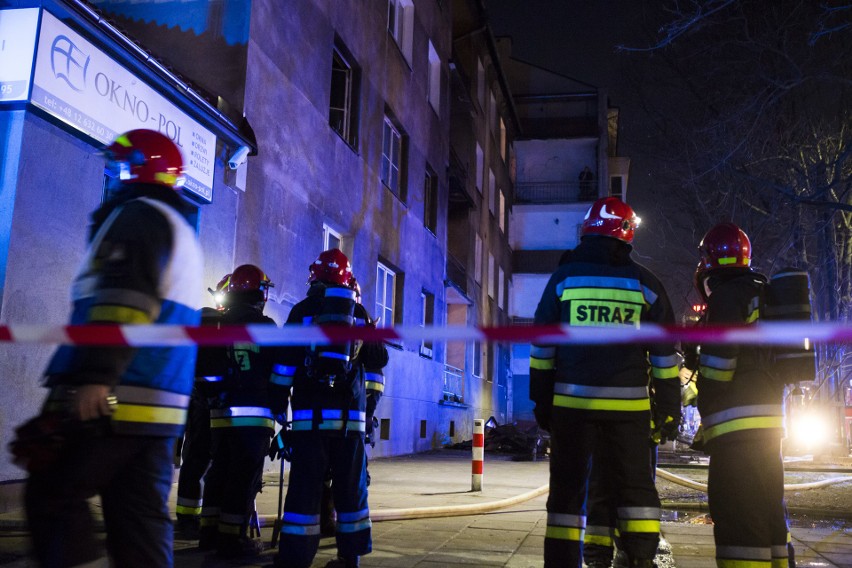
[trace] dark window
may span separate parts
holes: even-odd
[[[437,176],[431,168],[427,166],[424,183],[424,224],[426,228],[430,230],[433,234],[437,234],[438,210],[438,181]]]
[[[351,64],[352,59],[340,43],[336,42],[333,52],[329,114],[329,124],[353,149],[357,144],[358,76],[357,68]]]

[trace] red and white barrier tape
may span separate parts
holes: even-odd
[[[86,345],[149,347],[160,346],[225,345],[236,343],[255,343],[261,345],[297,345],[337,343],[354,340],[381,341],[470,341],[549,344],[607,344],[684,342],[697,344],[730,343],[773,345],[800,345],[807,337],[811,343],[852,343],[852,325],[839,323],[808,324],[792,322],[777,322],[743,326],[719,326],[695,327],[643,324],[641,328],[609,326],[592,327],[559,325],[489,327],[448,326],[441,327],[404,326],[374,329],[361,327],[286,325],[282,327],[257,324],[221,327],[162,325],[94,325],[54,326],[25,324],[0,326],[0,343],[42,343]]]

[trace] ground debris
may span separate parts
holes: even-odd
[[[513,455],[517,459],[523,459],[532,460],[544,458],[549,453],[550,437],[549,433],[541,429],[535,424],[520,424],[516,422],[500,425],[492,417],[486,423],[485,431],[484,448],[486,452],[490,452]],[[471,449],[473,440],[466,440],[446,447],[450,449]]]

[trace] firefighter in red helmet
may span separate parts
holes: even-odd
[[[179,472],[176,502],[176,512],[175,537],[194,541],[199,535],[199,522],[203,499],[203,476],[207,471],[211,461],[211,444],[209,399],[217,395],[224,376],[225,361],[223,351],[215,347],[200,347],[198,351],[195,374],[195,381],[189,405],[186,428],[181,449],[181,463]],[[205,307],[200,310],[201,325],[219,326],[224,308],[223,304],[231,274],[229,273],[218,282],[215,289],[207,289],[213,297],[215,308]]]
[[[172,566],[173,532],[167,501],[171,485],[175,439],[182,434],[193,381],[196,347],[88,347],[68,345],[57,349],[46,369],[46,385],[50,391],[42,413],[62,416],[57,453],[41,462],[30,462],[25,501],[34,554],[41,566],[66,566],[96,563],[103,555],[86,500],[100,494],[107,534],[106,547],[113,565],[131,567]],[[113,179],[113,196],[91,215],[90,243],[72,287],[71,324],[159,324],[198,325],[202,289],[202,255],[194,230],[186,219],[192,212],[177,190],[182,183],[183,161],[178,147],[162,133],[144,129],[125,132],[103,150]]]
[[[263,550],[262,543],[249,537],[248,530],[256,496],[260,489],[263,465],[275,427],[276,416],[286,411],[286,392],[269,383],[279,348],[238,343],[224,348],[224,365],[217,395],[210,400],[210,419],[212,462],[206,475],[201,513],[199,548],[216,550],[221,555],[234,558],[255,556]],[[223,302],[224,308],[220,320],[222,326],[256,324],[276,325],[274,321],[263,314],[272,282],[262,269],[252,264],[245,264],[235,268],[229,279]]]
[[[677,432],[681,412],[677,357],[674,344],[663,343],[652,345],[561,345],[533,344],[530,359],[530,399],[535,403],[534,414],[540,427],[551,432],[551,471],[544,553],[546,567],[581,567],[586,516],[586,487],[593,453],[601,482],[613,490],[617,526],[630,566],[652,567],[659,540],[660,502],[650,472],[651,404],[649,398],[649,374],[653,381],[656,399],[656,421],[663,435],[670,438]],[[639,326],[641,322],[673,323],[673,313],[661,281],[630,257],[634,232],[640,221],[629,205],[614,197],[598,199],[590,208],[582,224],[580,244],[572,251],[570,262],[559,266],[547,283],[535,314],[536,325],[560,323],[575,326]]]
[[[367,499],[365,435],[366,425],[366,386],[365,369],[380,369],[387,364],[387,349],[378,342],[349,342],[335,345],[289,348],[282,364],[277,367],[279,383],[291,385],[292,430],[289,437],[291,449],[291,469],[281,526],[278,552],[275,558],[275,568],[309,568],[316,554],[320,538],[320,508],[322,492],[327,472],[331,470],[333,498],[337,513],[336,538],[339,559],[332,563],[349,568],[359,566],[359,557],[371,552],[371,524]],[[366,311],[356,300],[356,291],[351,287],[352,271],[348,258],[337,248],[322,253],[310,267],[308,296],[293,307],[286,322],[290,325],[314,324],[354,326],[359,321],[370,321]]]
[[[783,433],[783,385],[774,380],[767,364],[766,348],[757,345],[709,344],[700,347],[697,406],[701,415],[704,449],[709,454],[708,497],[710,512],[713,519],[717,564],[721,566],[745,565],[766,568],[794,565],[792,547],[789,543],[784,498],[781,441]],[[751,325],[759,321],[762,293],[768,279],[751,268],[751,244],[747,235],[735,224],[727,222],[716,225],[707,232],[699,245],[699,262],[695,276],[696,287],[706,300],[705,321],[707,325]]]

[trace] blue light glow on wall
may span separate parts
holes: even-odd
[[[191,31],[198,35],[209,33],[222,37],[228,45],[247,44],[249,31],[251,0],[169,0],[165,1],[143,0],[91,0],[97,7],[130,19],[166,26],[170,28],[177,27],[183,31]],[[215,15],[212,19],[221,21],[211,23],[211,17]],[[213,25],[218,29],[210,29]]]

